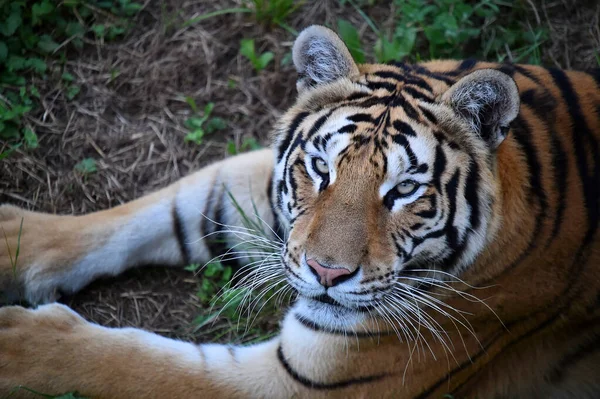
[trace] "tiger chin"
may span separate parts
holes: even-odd
[[[7,205],[0,207],[0,223],[7,236],[7,247],[0,245],[0,280],[5,298],[21,296],[38,308],[6,307],[0,308],[0,392],[5,395],[20,385],[49,395],[73,391],[92,398],[438,398],[448,394],[455,398],[600,398],[600,256],[598,235],[600,171],[600,103],[599,74],[523,65],[488,63],[473,60],[357,65],[338,35],[326,28],[312,25],[299,35],[293,47],[293,60],[298,73],[298,99],[274,128],[272,149],[248,153],[214,163],[162,190],[112,209],[81,216],[58,216],[32,212]],[[182,265],[205,262],[219,254],[204,236],[219,233],[221,226],[243,226],[243,219],[231,200],[232,196],[246,214],[255,214],[274,231],[268,244],[277,251],[263,272],[283,278],[299,296],[282,321],[280,335],[266,342],[248,346],[185,343],[135,329],[112,329],[89,323],[64,305],[50,304],[62,293],[74,293],[99,276],[114,275],[140,264]],[[230,227],[223,234],[229,247],[238,245],[244,236]],[[21,252],[17,269],[11,266],[6,247],[16,249],[19,238]]]

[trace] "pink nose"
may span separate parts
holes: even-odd
[[[343,280],[338,277],[340,277],[351,274],[351,272],[345,268],[331,268],[325,267],[320,264],[314,259],[308,259],[307,263],[312,270],[317,276],[320,280],[320,284],[327,287],[331,287],[336,285]]]

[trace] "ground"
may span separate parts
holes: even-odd
[[[214,16],[189,26],[181,26],[187,20],[220,9],[245,6],[243,1],[196,1],[167,0],[145,2],[144,7],[134,19],[133,28],[121,39],[108,42],[88,40],[82,52],[70,53],[66,66],[82,90],[72,102],[67,99],[60,88],[41,81],[43,107],[27,119],[39,135],[40,147],[36,150],[19,150],[0,162],[0,203],[12,203],[31,209],[62,214],[81,214],[118,205],[165,186],[215,160],[228,156],[231,145],[238,148],[252,139],[267,147],[274,122],[295,99],[295,73],[288,61],[295,30],[317,23],[336,27],[339,18],[344,18],[357,27],[368,53],[376,38],[364,17],[358,13],[354,2],[306,1],[286,19],[286,26],[258,24],[249,13],[233,13]],[[76,295],[61,299],[88,319],[106,326],[134,326],[165,335],[195,340],[243,340],[229,320],[195,331],[193,320],[210,310],[196,295],[202,276],[182,269],[144,268],[131,271],[122,276],[96,282]],[[578,69],[598,67],[600,53],[599,5],[593,1],[546,1],[530,0],[519,5],[526,12],[521,25],[534,31],[541,26],[548,31],[548,38],[539,47],[544,65]],[[192,114],[186,96],[194,99],[200,109],[210,102],[215,103],[213,114],[226,121],[226,129],[209,134],[200,145],[183,141],[188,131],[184,123]],[[254,38],[258,50],[274,52],[274,61],[258,74],[238,51],[242,38]],[[397,10],[387,2],[363,1],[358,6],[381,28],[393,26]],[[74,166],[84,158],[95,158],[97,171],[92,173],[78,172]],[[260,322],[263,329],[276,331],[278,316],[269,314]],[[0,142],[0,150],[9,144]],[[244,340],[256,338],[250,334]]]

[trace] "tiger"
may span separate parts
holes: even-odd
[[[73,391],[94,398],[600,398],[600,248],[598,235],[600,174],[600,73],[466,59],[357,65],[339,35],[322,25],[303,29],[293,44],[292,59],[298,74],[296,100],[273,128],[272,148],[241,154],[213,163],[161,190],[114,208],[79,216],[43,214],[4,204],[0,209],[0,222],[8,244],[0,247],[0,282],[5,300],[21,296],[36,308],[0,307],[0,392],[28,396],[23,387],[52,395]],[[268,271],[284,278],[297,297],[283,318],[278,336],[253,345],[198,344],[170,339],[140,329],[108,328],[87,321],[69,308],[55,302],[61,293],[75,293],[100,276],[117,275],[130,268],[145,265],[179,266],[205,262],[243,241],[243,213],[256,215],[266,226],[270,244],[276,247]],[[20,245],[18,265],[9,262],[10,252]],[[220,244],[202,238],[222,233]]]

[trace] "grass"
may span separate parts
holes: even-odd
[[[377,37],[373,54],[376,62],[382,63],[403,59],[414,62],[428,59],[477,57],[488,60],[522,62],[537,64],[541,63],[540,47],[548,37],[547,29],[538,27],[534,30],[530,25],[524,30],[518,18],[525,12],[523,4],[498,0],[483,0],[472,2],[458,0],[436,0],[425,3],[418,0],[396,0],[394,24],[385,29],[379,27],[353,0],[348,1]],[[358,30],[348,20],[338,19],[338,31],[357,62],[364,62],[366,52],[363,48]],[[515,18],[506,18],[507,14]]]
[[[197,145],[201,145],[206,134],[210,134],[219,130],[224,130],[227,126],[226,122],[222,118],[216,117],[212,117],[211,115],[214,108],[214,103],[212,102],[207,103],[201,115],[194,99],[188,96],[185,99],[190,106],[194,114],[185,121],[185,126],[189,129],[189,133],[185,136],[184,140],[187,142],[192,142]]]
[[[8,395],[3,397],[3,399],[7,399],[13,397],[17,392],[22,391],[26,391],[41,398],[54,399],[87,399],[86,397],[80,396],[75,392],[66,393],[58,396],[51,395],[42,393],[27,387],[23,386],[18,386],[11,391]]]
[[[41,107],[43,102],[38,85],[43,81],[56,80],[62,87],[62,93],[69,101],[74,100],[80,90],[73,75],[68,72],[67,58],[70,50],[81,51],[89,35],[93,34],[99,40],[115,40],[127,32],[130,18],[142,8],[142,4],[127,0],[110,1],[90,0],[69,0],[58,3],[48,0],[18,0],[0,3],[0,76],[0,139],[6,143],[0,150],[0,159],[6,158],[20,148],[35,150],[39,145],[38,137],[29,118],[30,113]]]
[[[237,237],[241,241],[225,253],[211,260],[204,265],[191,265],[187,269],[201,276],[201,284],[196,296],[206,305],[209,305],[209,311],[196,317],[193,322],[195,331],[215,328],[214,339],[238,333],[243,325],[243,334],[238,339],[246,343],[260,342],[274,336],[276,332],[258,320],[260,314],[264,313],[272,315],[277,313],[277,309],[290,300],[291,289],[285,285],[278,258],[281,249],[282,241],[258,216],[257,207],[253,204],[254,214],[247,214],[232,194],[228,192],[228,199],[241,217],[243,226],[222,226],[218,227]],[[247,264],[234,271],[233,266],[226,266],[224,262],[241,259]]]
[[[20,253],[21,245],[21,239],[24,219],[22,216],[20,223],[19,230],[17,238],[17,246],[15,250],[14,259],[11,249],[10,245],[8,241],[8,237],[2,225],[1,226],[4,237],[5,243],[9,257],[10,265],[11,265],[12,277],[14,281],[17,281],[17,275],[18,261]],[[18,296],[18,302],[21,303],[21,294],[19,291]]]

